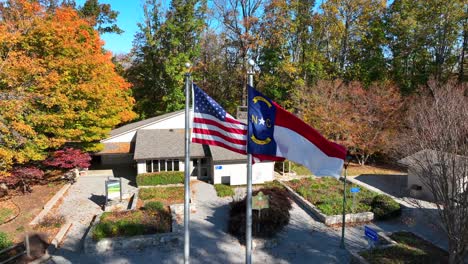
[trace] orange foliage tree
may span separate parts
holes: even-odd
[[[9,169],[13,163],[22,163],[32,160],[43,159],[44,150],[61,147],[65,142],[80,142],[85,151],[95,151],[99,149],[99,140],[105,137],[112,128],[120,123],[132,120],[135,116],[131,109],[134,101],[130,94],[129,85],[122,77],[117,74],[111,61],[111,54],[103,51],[103,43],[97,31],[72,8],[61,7],[52,12],[47,12],[38,2],[23,0],[10,0],[0,4],[0,161],[0,173]]]
[[[334,81],[319,81],[315,86],[304,92],[302,107],[303,119],[330,139],[346,146],[351,154],[355,156],[360,164],[364,165],[372,154],[384,153],[391,148],[393,140],[401,125],[401,113],[403,102],[397,87],[389,84],[374,85],[365,89],[358,81],[346,84],[339,80]]]

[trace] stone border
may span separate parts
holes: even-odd
[[[329,216],[324,214],[316,207],[297,193],[291,188],[284,183],[280,181],[281,185],[285,187],[294,199],[295,200],[304,207],[315,216],[322,222],[329,226],[331,225],[338,224],[342,223],[342,215],[335,215]],[[374,214],[371,212],[362,212],[364,213],[348,214],[345,215],[345,223],[362,222],[366,222],[374,220]]]
[[[64,238],[66,234],[71,227],[72,226],[72,222],[66,222],[60,229],[51,242],[47,250],[51,252],[55,251],[57,249]]]
[[[63,196],[71,186],[73,184],[67,183],[44,205],[43,210],[28,224],[32,226],[38,224],[42,218],[46,216],[52,208],[53,208],[60,198],[64,197]]]
[[[175,204],[170,206],[172,218],[172,232],[166,233],[128,237],[105,238],[95,242],[92,237],[92,232],[95,227],[100,221],[102,213],[96,216],[93,222],[91,223],[91,227],[84,240],[84,250],[85,254],[97,254],[114,251],[133,249],[138,249],[155,246],[170,250],[172,248],[181,246],[183,240],[182,236],[184,228],[182,222],[184,216],[180,217],[178,213],[183,210],[183,204]]]
[[[133,195],[132,200],[131,207],[130,205],[130,210],[136,210],[137,205],[139,197],[139,188],[137,188]]]

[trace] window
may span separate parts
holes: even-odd
[[[152,168],[152,162],[151,160],[147,160],[146,163],[146,170],[147,172],[151,172],[153,171]]]
[[[154,160],[152,161],[153,165],[153,172],[157,172],[161,171],[159,169],[159,162],[158,160]]]
[[[179,171],[179,160],[147,160],[146,162],[146,166],[147,172],[151,172],[170,171]]]

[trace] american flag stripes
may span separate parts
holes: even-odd
[[[241,154],[246,154],[247,126],[237,120],[228,113],[215,101],[197,86],[193,83],[194,95],[194,114],[192,136],[192,142],[196,143],[219,146]]]

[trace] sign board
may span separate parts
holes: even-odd
[[[269,208],[269,196],[267,195],[265,195],[261,192],[260,191],[257,195],[252,198],[252,209],[255,210],[260,210]]]
[[[351,193],[356,193],[360,192],[360,188],[358,187],[352,187],[350,190]]]
[[[248,118],[248,110],[247,106],[238,106],[237,108],[237,112],[236,119],[245,120],[249,119]]]
[[[375,242],[379,241],[378,240],[378,235],[376,231],[371,228],[367,226],[365,226],[365,236],[371,240]]]
[[[218,165],[216,167],[215,165],[215,170],[221,170],[223,167],[224,166]]]
[[[106,196],[107,200],[121,199],[122,190],[121,187],[121,181],[119,180],[107,180],[106,183]]]

